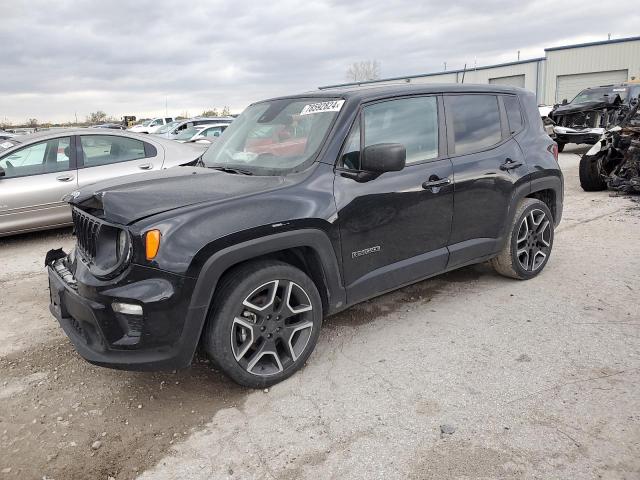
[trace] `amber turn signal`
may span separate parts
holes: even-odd
[[[161,234],[159,230],[151,230],[145,233],[145,239],[146,259],[151,260],[155,258],[159,250]]]

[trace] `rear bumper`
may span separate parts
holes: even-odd
[[[50,297],[50,311],[58,321],[80,355],[93,364],[107,367],[130,370],[165,370],[185,367],[190,364],[197,346],[206,315],[206,307],[189,308],[190,295],[184,292],[193,292],[193,280],[142,266],[131,266],[120,281],[106,284],[90,276],[87,268],[78,260],[74,269],[67,256],[49,263],[48,270]],[[114,301],[142,306],[143,315],[128,315],[116,312],[111,308]]]
[[[562,143],[589,144],[593,145],[600,139],[605,130],[602,128],[595,128],[579,130],[566,127],[555,126],[554,128],[555,138],[557,142]]]

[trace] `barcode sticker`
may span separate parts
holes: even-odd
[[[301,115],[305,115],[317,113],[330,112],[336,112],[340,111],[345,101],[343,100],[336,100],[334,101],[328,101],[316,103],[305,105],[300,114]]]

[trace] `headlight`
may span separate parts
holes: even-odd
[[[129,240],[127,232],[124,230],[120,230],[118,234],[117,241],[116,256],[119,261],[124,258],[128,255],[129,247]]]
[[[92,262],[90,262],[90,269],[95,276],[99,277],[108,277],[122,270],[127,264],[131,258],[132,244],[128,231],[117,226],[108,225],[104,225],[100,228],[99,233],[95,239],[96,245],[96,255]]]

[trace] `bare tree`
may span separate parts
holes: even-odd
[[[375,80],[380,79],[380,62],[376,60],[363,60],[365,61],[354,62],[348,66],[346,75],[348,80],[355,82]]]
[[[230,116],[230,110],[228,106],[224,106],[222,110],[220,115],[223,116]]]
[[[201,115],[203,117],[215,117],[219,116],[219,114],[216,108],[214,108],[212,109],[203,111]]]
[[[27,122],[27,126],[31,128],[36,128],[38,125],[38,120],[35,118],[29,118]]]
[[[90,113],[87,117],[87,122],[91,124],[96,124],[103,123],[107,119],[107,115],[104,111],[98,110],[98,111]]]

